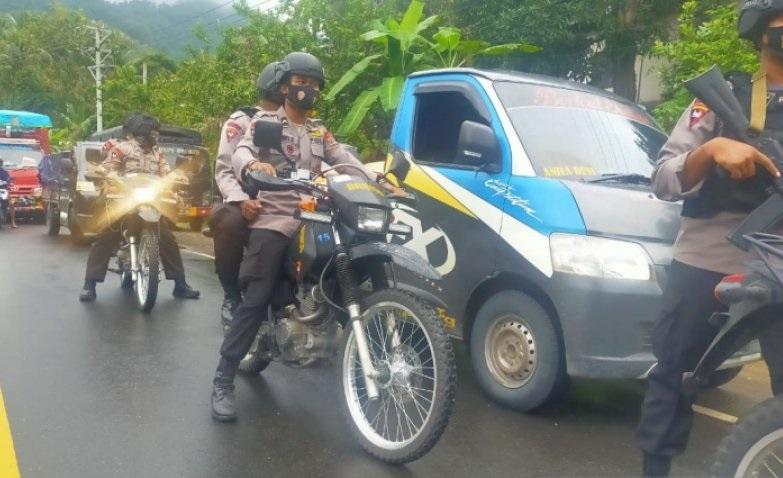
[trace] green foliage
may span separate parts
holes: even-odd
[[[738,10],[732,2],[705,10],[701,1],[689,0],[684,3],[679,20],[679,39],[669,43],[658,42],[654,48],[653,52],[668,60],[669,64],[662,72],[667,101],[655,108],[654,114],[659,123],[667,130],[672,127],[693,98],[682,86],[684,81],[704,71],[714,64],[719,66],[724,72],[733,71],[755,72],[758,68],[758,55],[750,43],[738,38],[737,27]]]
[[[372,65],[375,71],[382,71],[382,78],[363,91],[355,100],[352,107],[337,131],[337,135],[350,135],[360,126],[376,101],[380,103],[383,115],[390,119],[399,102],[405,77],[414,72],[431,68],[457,67],[472,63],[475,56],[500,56],[518,52],[531,53],[539,51],[539,47],[526,43],[510,43],[494,46],[487,42],[463,39],[461,31],[455,27],[442,27],[428,39],[423,34],[439,20],[437,16],[424,17],[424,3],[418,0],[412,0],[399,21],[391,18],[384,22],[375,19],[373,29],[362,34],[361,38],[382,48],[383,52],[365,56],[349,69],[324,97],[328,101],[336,98],[344,88],[360,79],[362,74]]]

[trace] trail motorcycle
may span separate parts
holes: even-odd
[[[115,254],[116,267],[110,267],[109,271],[120,274],[122,289],[132,290],[136,305],[142,312],[149,312],[155,305],[158,290],[160,271],[160,251],[159,247],[160,223],[165,217],[176,218],[178,203],[175,191],[187,185],[186,179],[163,178],[147,174],[128,174],[120,177],[107,175],[98,173],[88,179],[101,179],[106,187],[105,198],[105,220],[109,228],[119,228],[122,238],[120,245]]]
[[[0,180],[0,227],[10,224],[10,200],[9,185],[7,181]]]
[[[368,453],[386,462],[403,463],[418,459],[432,448],[445,430],[453,408],[456,384],[455,361],[451,344],[435,310],[442,302],[430,292],[397,281],[397,268],[406,269],[431,282],[441,277],[428,262],[409,249],[387,242],[387,235],[409,236],[412,232],[409,226],[392,222],[392,202],[374,181],[343,174],[326,176],[325,181],[305,179],[295,173],[292,178],[283,178],[252,172],[245,175],[244,182],[252,197],[259,191],[297,191],[314,201],[304,201],[294,216],[303,222],[288,250],[279,285],[270,308],[269,320],[264,322],[250,351],[240,364],[240,371],[259,374],[272,360],[294,367],[325,367],[340,353],[343,408],[354,436]],[[409,166],[398,164],[391,168],[403,178]],[[414,198],[397,198],[401,201],[415,202]],[[256,125],[256,137],[263,126]]]
[[[783,237],[765,233],[783,221],[783,190],[778,180],[759,172],[756,179],[767,186],[761,190],[765,198],[728,237],[729,241],[742,250],[753,251],[760,260],[749,263],[746,272],[725,277],[715,289],[716,297],[730,308],[728,312],[716,314],[709,320],[721,329],[694,370],[684,375],[683,382],[685,393],[693,394],[709,380],[709,376],[727,359],[751,341],[763,337],[780,322],[783,311]],[[749,414],[741,418],[719,445],[710,473],[718,477],[783,477],[783,397],[775,397],[755,406]],[[766,136],[748,134],[748,121],[743,111],[718,70],[714,68],[704,74],[686,83],[686,87],[709,106],[721,119],[734,137],[759,149],[774,161],[779,169],[783,170],[783,149],[776,139]],[[758,202],[759,189],[743,191],[736,185],[735,199]],[[716,174],[726,176],[726,171],[717,170]]]

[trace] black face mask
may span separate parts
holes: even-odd
[[[780,58],[783,59],[783,26],[779,27],[768,27],[766,30],[768,41],[768,45],[771,51],[775,54]]]
[[[288,92],[286,97],[295,107],[305,110],[309,110],[313,108],[316,101],[320,95],[320,92],[310,85],[288,85]]]

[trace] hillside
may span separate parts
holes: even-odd
[[[223,0],[183,0],[178,3],[156,5],[153,1],[143,0],[135,0],[118,3],[109,3],[102,0],[57,0],[58,3],[67,7],[82,10],[88,17],[105,22],[109,26],[121,30],[136,41],[175,56],[181,56],[188,44],[200,44],[191,31],[197,25],[202,24],[210,38],[216,38],[219,25],[234,22],[239,19],[231,5]],[[11,13],[24,10],[43,10],[49,8],[55,2],[51,0],[0,0],[0,13]]]

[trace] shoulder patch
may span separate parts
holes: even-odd
[[[243,130],[241,126],[237,122],[229,121],[226,125],[225,133],[227,141],[232,141],[242,134]]]
[[[697,98],[691,105],[691,110],[689,122],[689,127],[692,128],[702,119],[705,117],[710,110],[701,100]]]
[[[330,131],[326,130],[324,132],[324,141],[329,145],[336,143],[336,141],[333,135]]]

